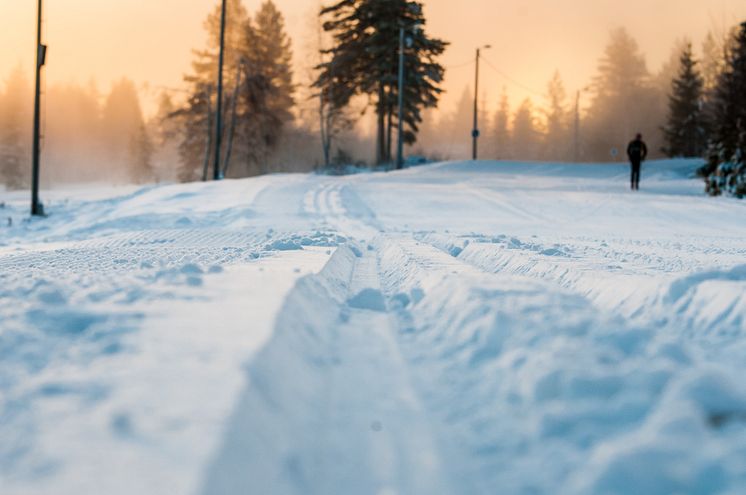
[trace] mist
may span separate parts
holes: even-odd
[[[446,72],[438,108],[425,110],[416,143],[407,147],[407,153],[434,159],[456,159],[470,156],[475,47],[490,43],[480,64],[480,150],[485,159],[613,161],[621,158],[618,151],[635,131],[645,133],[654,156],[660,156],[667,95],[683,38],[691,42],[699,59],[707,56],[701,47],[709,32],[722,41],[732,25],[746,16],[746,5],[732,1],[624,2],[579,0],[560,4],[544,0],[521,2],[473,0],[457,8],[446,0],[425,1],[427,30],[451,43],[441,59]],[[44,97],[43,185],[84,181],[115,183],[177,180],[185,152],[180,147],[186,132],[167,120],[170,113],[186,105],[190,88],[186,80],[196,51],[209,44],[203,21],[216,3],[212,0],[190,1],[176,9],[169,3],[98,2],[80,0],[47,5],[44,30],[50,49]],[[314,39],[320,1],[276,0],[292,44],[291,63],[295,100],[271,150],[263,155],[261,168],[246,168],[242,175],[282,171],[308,171],[318,168],[323,161],[313,91],[309,89],[318,52]],[[33,53],[34,6],[6,1],[0,8],[6,27],[0,35],[0,93],[3,99],[0,116],[6,128],[5,153],[14,146],[12,163],[19,163],[21,180],[13,187],[28,181],[29,144],[31,59],[23,54]],[[606,47],[617,30],[623,29],[634,43],[644,69],[639,76],[640,97],[647,101],[643,110],[613,122],[604,119],[611,103],[598,100],[600,89],[577,92],[593,85]],[[333,152],[338,162],[373,164],[373,113],[360,101],[350,113],[356,118],[353,126],[340,134]],[[242,2],[252,16],[260,7],[260,0]],[[553,102],[548,85],[556,77],[559,84]],[[576,117],[581,120],[579,131],[573,128]],[[173,108],[164,109],[164,97]]]

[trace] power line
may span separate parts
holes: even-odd
[[[497,67],[484,57],[481,59],[493,70],[508,81],[515,85],[535,95],[539,96],[543,98],[545,95],[544,93],[537,91],[530,87],[521,83],[508,75],[499,69]]]
[[[159,85],[147,84],[143,86],[143,90],[147,92],[161,91],[166,92],[175,93],[181,93],[188,94],[192,92],[189,89],[173,87],[164,85]]]
[[[448,70],[462,68],[474,64],[474,60],[469,60],[469,61],[459,64],[444,67]]]

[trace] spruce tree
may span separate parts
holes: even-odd
[[[725,66],[725,62],[724,43],[718,43],[712,32],[709,31],[702,44],[702,51],[701,72],[703,80],[704,92],[708,94],[714,91],[717,85],[718,80]]]
[[[526,160],[533,160],[538,159],[541,142],[541,135],[536,125],[532,101],[527,97],[521,104],[517,110],[513,122],[512,145],[516,158]]]
[[[295,103],[293,95],[295,91],[291,66],[292,53],[290,40],[285,30],[284,19],[271,0],[266,0],[252,20],[246,22],[244,28],[244,37],[240,46],[242,78],[236,94],[238,98],[236,115],[237,123],[236,129],[239,146],[238,151],[242,152],[243,163],[239,161],[236,168],[232,168],[233,175],[238,177],[267,172],[266,164],[270,154],[276,149],[286,123],[293,119],[292,109]]]
[[[152,154],[153,148],[145,128],[145,124],[136,87],[133,82],[127,79],[123,79],[113,85],[112,89],[105,101],[102,113],[102,134],[108,160],[113,166],[121,172],[122,177],[135,182],[141,182],[152,180],[154,176],[150,158]]]
[[[31,124],[31,110],[27,102],[31,102],[31,94],[30,87],[22,69],[19,67],[11,73],[7,82],[4,95],[0,95],[0,181],[9,189],[16,189],[24,187],[28,179],[27,167],[30,162],[30,148],[27,137]]]
[[[217,73],[220,32],[221,7],[218,2],[204,22],[204,27],[207,33],[207,48],[203,50],[195,50],[191,73],[185,75],[184,79],[189,87],[189,94],[184,104],[170,116],[182,127],[182,139],[179,146],[180,164],[177,177],[183,182],[195,181],[202,177],[207,166],[212,166],[213,149],[215,122]],[[248,14],[240,0],[228,0],[226,6],[225,54],[224,83],[226,88],[234,88],[241,58],[241,45],[245,35],[243,31],[248,20]]]
[[[669,157],[698,157],[703,155],[706,147],[706,124],[702,110],[703,100],[703,79],[697,67],[698,63],[694,59],[691,44],[688,44],[681,54],[678,73],[672,84],[671,92],[669,96],[669,110],[667,124],[664,128],[665,146],[663,150]]]
[[[585,147],[591,160],[609,160],[611,149],[624,150],[627,144],[637,132],[641,132],[647,141],[651,154],[662,146],[659,137],[659,129],[665,120],[665,110],[664,99],[652,82],[646,64],[644,55],[640,51],[638,45],[625,29],[616,29],[611,32],[611,38],[598,65],[597,74],[594,78],[591,89],[593,97],[587,116],[583,123]]]
[[[568,160],[571,147],[569,128],[569,114],[567,104],[567,95],[559,71],[556,71],[549,83],[547,87],[547,107],[544,112],[546,120],[546,130],[544,152],[544,158],[551,160]]]
[[[429,37],[424,30],[425,20],[421,2],[402,0],[342,0],[322,10],[320,15],[325,19],[324,29],[333,35],[334,47],[326,51],[331,58],[320,66],[320,74],[314,86],[334,96],[337,105],[347,104],[354,95],[365,95],[375,102],[377,125],[376,154],[378,163],[391,161],[392,130],[397,124],[399,45],[399,30],[404,27],[407,40],[405,51],[404,139],[409,144],[416,142],[418,127],[422,120],[422,109],[436,107],[442,90],[440,86],[443,80],[444,68],[436,61],[448,45],[445,41]]]
[[[116,169],[120,174],[117,179],[125,179],[121,165],[110,160],[106,165],[102,163],[102,157],[108,158],[108,151],[101,119],[101,96],[94,82],[90,80],[87,85],[68,84],[54,85],[48,88],[45,99],[44,139],[43,144],[42,178],[43,184],[52,184],[68,181],[95,181],[112,180]]]
[[[171,118],[178,109],[173,99],[166,91],[159,96],[157,110],[155,114],[146,124],[148,134],[152,139],[153,150],[152,159],[154,172],[159,180],[173,181],[177,179],[177,169],[173,168],[173,163],[178,163],[178,146],[182,138],[182,130],[179,120]]]
[[[714,127],[708,151],[708,163],[704,170],[706,177],[706,190],[710,195],[730,194],[740,198],[746,196],[746,22],[743,22],[734,38],[732,48],[728,52],[726,68],[719,77],[714,97]]]
[[[505,88],[503,89],[498,109],[495,115],[493,127],[494,157],[500,160],[508,159],[512,157],[511,148],[511,137],[509,128],[510,110],[507,92]]]
[[[225,98],[221,104],[226,117],[223,128],[223,140],[226,144],[220,165],[224,171],[228,165],[228,149],[231,148],[229,175],[233,177],[243,177],[267,172],[266,164],[271,153],[275,151],[287,122],[294,118],[291,111],[294,104],[291,63],[292,51],[282,15],[270,0],[265,1],[252,19],[240,0],[227,0],[226,55],[224,72]],[[214,141],[216,101],[217,67],[220,26],[220,5],[217,5],[204,24],[208,34],[208,49],[195,53],[192,72],[184,78],[190,86],[190,95],[183,107],[171,116],[181,122],[183,129],[183,138],[180,145],[181,165],[179,175],[182,181],[196,180],[203,175],[205,165],[213,168],[211,147]]]
[[[130,153],[129,163],[130,177],[135,183],[141,183],[155,179],[155,175],[153,165],[153,156],[155,152],[155,147],[144,122],[141,122],[134,131],[131,137],[129,154]]]

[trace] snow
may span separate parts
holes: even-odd
[[[7,494],[327,494],[331,493],[418,494],[538,493],[543,494],[734,494],[746,492],[746,276],[746,204],[733,199],[704,197],[694,161],[678,160],[646,163],[641,193],[629,192],[626,166],[479,162],[441,163],[396,172],[348,176],[280,175],[216,183],[119,188],[101,186],[44,192],[50,218],[28,220],[25,194],[2,192],[0,245],[0,493]]]

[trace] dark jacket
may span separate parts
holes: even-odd
[[[629,143],[627,150],[627,154],[631,162],[635,163],[639,163],[645,160],[647,156],[648,152],[647,146],[643,141],[639,139],[635,139]]]

